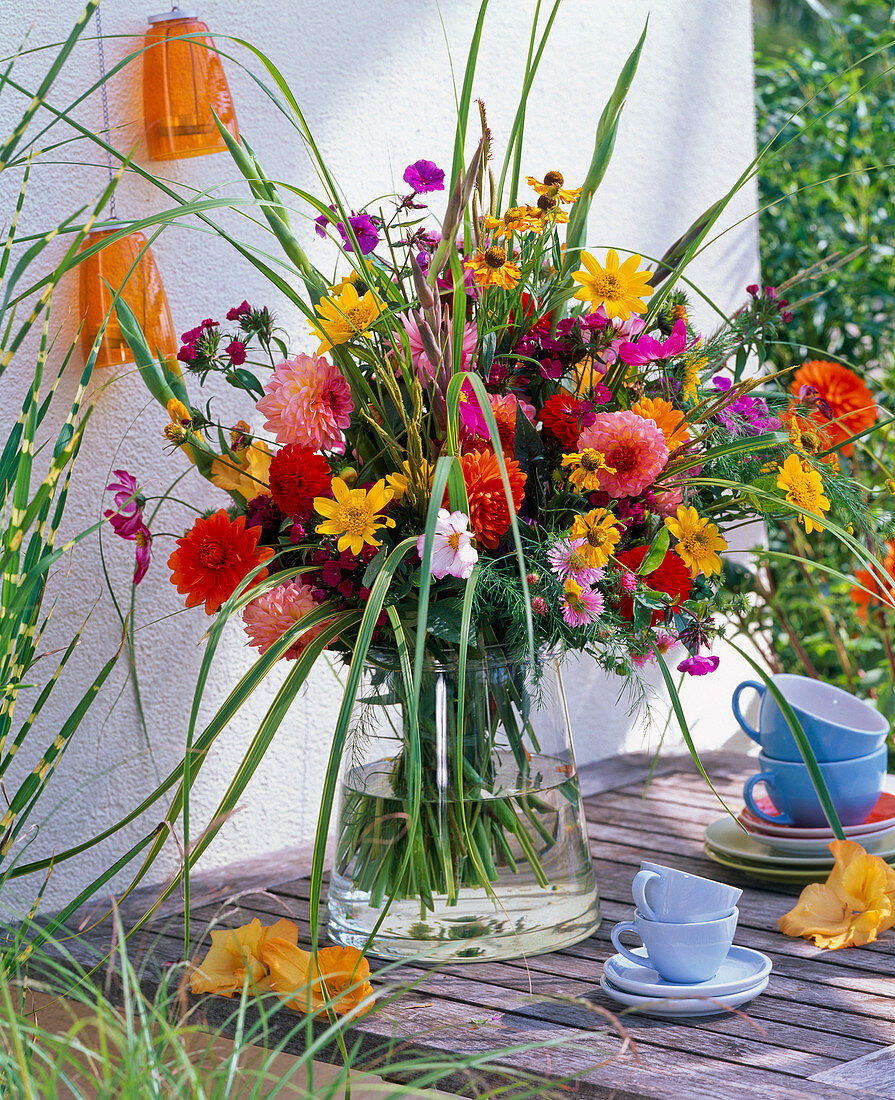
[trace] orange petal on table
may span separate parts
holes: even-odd
[[[314,997],[314,991],[310,982],[312,955],[286,939],[274,937],[268,940],[262,951],[262,957],[270,972],[270,986],[287,1006],[297,1011],[306,1013],[320,1007],[322,1000]]]
[[[368,960],[354,947],[329,947],[319,950],[318,955],[320,970],[327,991],[333,1000],[332,1005],[338,1015],[343,1015],[351,1011],[363,1001],[369,998],[370,1003],[364,1006],[357,1014],[362,1015],[373,1007],[373,990],[370,981],[370,970]]]
[[[778,926],[783,933],[791,936],[814,937],[816,946],[836,948],[848,945],[851,926],[851,914],[841,899],[825,884],[813,883],[804,888],[795,907],[778,920]]]
[[[827,845],[835,858],[835,865],[826,883],[851,910],[861,912],[873,910],[890,915],[895,909],[895,872],[881,857],[870,855],[857,842],[845,840],[836,840]],[[890,922],[884,927],[892,927]]]
[[[265,991],[270,988],[267,975],[267,969],[262,959],[262,948],[269,938],[279,937],[288,943],[297,943],[297,927],[293,922],[282,919],[266,929],[256,917],[249,924],[233,929],[220,929],[211,931],[212,946],[191,976],[191,988],[194,993],[218,993],[229,997],[245,988],[247,978],[251,991]]]
[[[369,998],[370,1002],[358,1014],[368,1011],[372,1006],[373,991],[369,979],[370,972],[367,960],[354,948],[332,947],[321,949],[318,953],[320,972],[319,976],[312,954],[276,938],[265,944],[262,957],[270,970],[270,985],[287,1006],[301,1012],[308,1012],[323,1008],[327,1003],[339,1016],[351,1012],[363,1001]]]

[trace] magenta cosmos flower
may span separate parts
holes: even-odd
[[[444,190],[444,171],[433,162],[421,159],[408,166],[403,175],[404,180],[416,193],[425,193]]]
[[[288,582],[277,586],[250,602],[243,610],[243,624],[251,646],[257,648],[262,655],[282,637],[284,633],[300,619],[319,605],[315,590],[309,585]],[[324,628],[324,623],[300,633],[284,655],[286,660],[295,660],[307,645]]]
[[[431,363],[425,352],[418,324],[412,314],[401,315],[401,320],[409,341],[412,366],[419,380],[424,384],[433,382],[438,368]],[[464,326],[461,353],[461,369],[465,371],[474,353],[477,340],[477,326],[467,322]],[[450,342],[447,346],[447,360],[451,361]]]
[[[699,655],[695,655],[682,660],[677,666],[677,670],[693,675],[705,675],[713,672],[718,668],[720,661],[720,657],[708,655],[703,656]]]
[[[652,419],[646,419],[629,410],[599,413],[591,425],[583,429],[578,440],[579,452],[591,447],[604,455],[606,466],[616,472],[600,471],[600,489],[615,499],[636,495],[653,483],[668,459],[668,450],[663,433]]]
[[[433,535],[430,562],[430,571],[437,580],[449,575],[465,580],[469,577],[478,559],[478,552],[470,545],[473,534],[469,529],[469,517],[461,511],[450,512],[443,508],[439,510]],[[425,546],[425,535],[421,535],[417,541],[417,552],[423,557]]]
[[[149,567],[151,555],[151,534],[145,522],[143,510],[145,502],[135,478],[123,469],[113,471],[117,479],[107,486],[107,491],[114,493],[115,510],[109,508],[103,512],[116,534],[123,539],[135,543],[135,569],[133,582],[136,586],[144,577]]]
[[[294,444],[318,450],[343,448],[342,432],[349,424],[353,406],[349,385],[336,366],[321,356],[301,354],[280,364],[265,385],[265,396],[256,405],[265,418],[264,428],[276,433],[276,441],[281,444]]]
[[[635,342],[628,341],[621,344],[617,352],[622,361],[630,365],[643,365],[653,361],[674,358],[686,349],[686,322],[681,319],[674,323],[671,335],[664,341],[660,341],[650,336],[642,336]]]

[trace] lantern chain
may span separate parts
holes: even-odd
[[[99,59],[100,75],[102,80],[101,87],[101,99],[104,125],[107,145],[111,145],[110,122],[107,92],[106,71],[104,55],[102,23],[101,14],[101,5],[98,4],[95,10],[95,18],[97,33],[97,46]],[[107,148],[106,152],[109,180],[111,184],[114,177],[111,149]],[[109,206],[113,221],[117,218],[115,194],[114,188],[110,194]]]

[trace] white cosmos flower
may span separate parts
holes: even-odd
[[[477,550],[470,544],[474,534],[469,529],[469,517],[461,511],[450,512],[443,508],[439,510],[433,535],[430,565],[432,575],[437,579],[441,579],[448,575],[467,580],[478,558]],[[425,535],[421,535],[417,542],[417,548],[421,558],[424,552]]]

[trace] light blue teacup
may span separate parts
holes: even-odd
[[[785,824],[806,827],[822,827],[828,825],[827,820],[816,794],[806,766],[802,761],[776,760],[762,752],[758,754],[761,772],[750,777],[744,786],[743,797],[749,811],[758,818],[776,824]],[[853,759],[821,763],[819,767],[842,825],[862,824],[878,800],[883,787],[887,761],[887,749],[884,745],[875,752]],[[779,812],[778,816],[770,815],[757,806],[753,792],[755,787],[764,783],[770,799]]]
[[[735,907],[730,914],[718,920],[672,923],[650,920],[637,909],[634,921],[624,921],[616,924],[611,933],[612,943],[621,955],[638,965],[649,965],[667,981],[682,984],[688,984],[707,981],[715,976],[730,950],[738,918],[738,911]],[[633,932],[641,939],[648,958],[636,954],[619,941],[624,932]]]
[[[793,674],[782,674],[771,677],[772,682],[793,709],[818,762],[830,762],[858,758],[873,753],[884,744],[889,728],[887,719],[872,705],[841,689],[825,682]],[[732,708],[737,721],[748,736],[761,745],[767,755],[780,761],[801,761],[801,756],[785,717],[765,684],[747,679],[733,691]],[[757,730],[748,723],[741,712],[739,702],[741,691],[753,688],[761,698]]]
[[[697,921],[713,921],[730,915],[742,893],[741,889],[676,869],[644,860],[632,883],[632,892],[637,908],[647,919],[660,922],[689,923]]]

